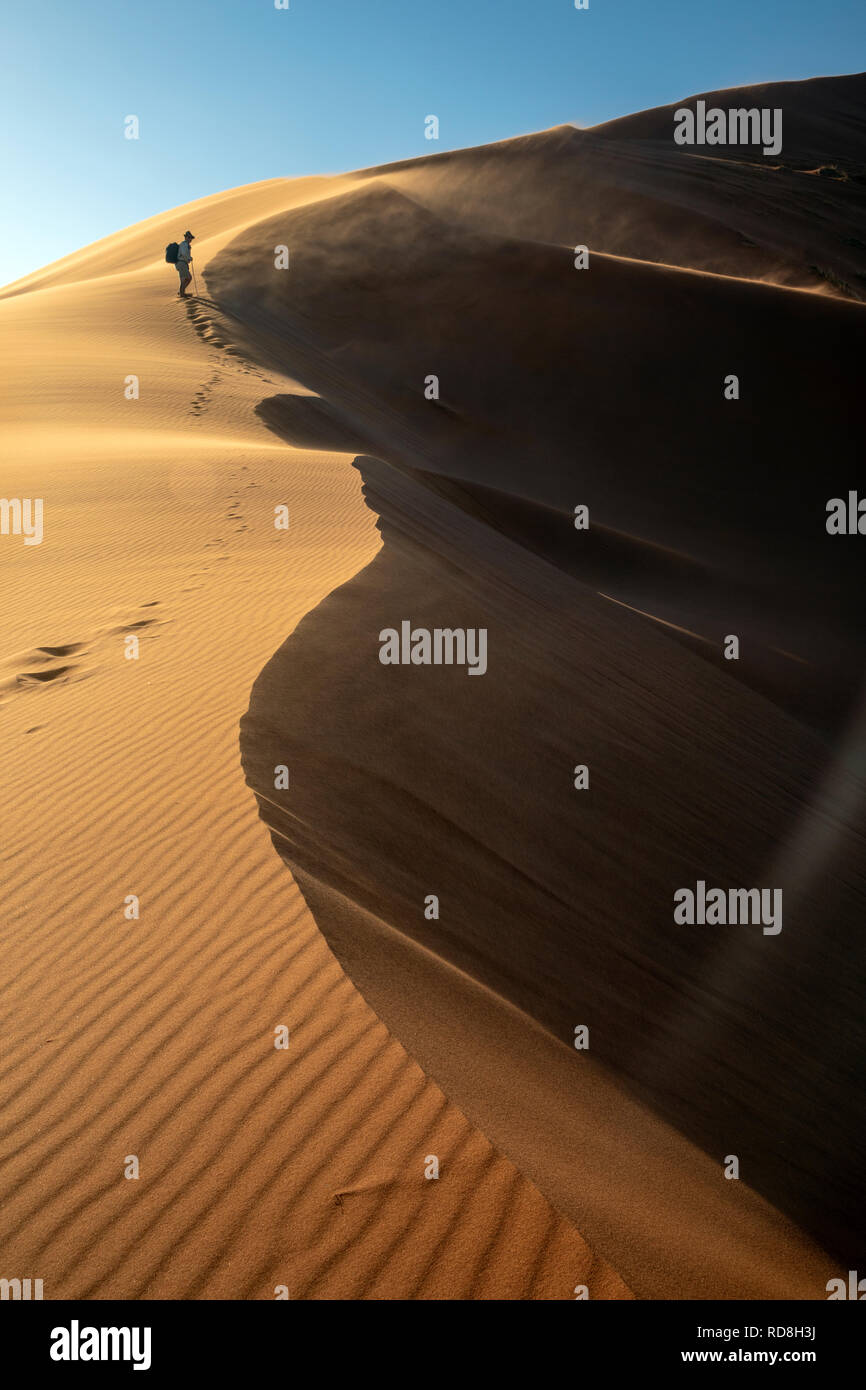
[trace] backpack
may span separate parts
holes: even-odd
[[[179,243],[173,242],[166,245],[165,256],[165,262],[172,264],[176,264],[178,259]]]

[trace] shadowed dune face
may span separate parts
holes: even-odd
[[[657,1110],[714,1155],[739,1154],[744,1178],[826,1242],[853,1256],[864,1234],[857,1224],[866,1112],[850,1081],[865,1044],[857,986],[862,970],[863,824],[847,810],[861,790],[847,770],[821,791],[826,751],[804,728],[656,631],[534,559],[376,460],[360,460],[369,502],[379,515],[385,546],[377,560],[309,617],[259,677],[242,731],[245,769],[279,850],[293,867],[335,891],[520,1007],[568,1047],[577,1024],[589,1025],[593,1056],[615,1068]],[[700,879],[711,885],[776,885],[784,889],[784,927],[776,938],[754,926],[675,926],[673,892]],[[456,667],[381,666],[378,634],[406,617],[418,627],[486,627],[490,667],[481,680]],[[281,761],[292,767],[291,793],[264,791]],[[575,792],[572,770],[577,762],[591,768],[591,790]],[[424,919],[428,893],[439,896],[441,917]],[[353,974],[363,988],[364,966],[352,951]],[[828,844],[820,836],[827,816],[836,826]],[[331,943],[342,958],[342,934]]]
[[[387,181],[445,217],[483,231],[573,246],[582,243],[609,254],[861,298],[866,294],[866,73],[848,77],[752,86],[694,96],[662,108],[626,116],[588,130],[564,126],[476,150],[462,150],[366,172],[362,177]],[[765,159],[757,149],[735,145],[680,146],[673,139],[675,111],[683,106],[693,109],[700,98],[708,108],[782,109],[783,145],[778,155]]]
[[[546,244],[571,179],[584,194],[607,142],[594,226],[613,187],[611,227],[627,240],[640,225],[660,260],[676,208],[689,225],[672,252],[713,223],[703,244],[681,265],[705,269],[743,217],[769,221],[762,254],[779,253],[790,270],[807,221],[841,244],[845,233],[841,192],[818,208],[824,185],[790,169],[752,174],[651,149],[651,131],[562,132],[429,162],[429,184],[417,165],[396,166],[343,194],[257,225],[212,263],[207,283],[242,349],[262,363],[280,363],[324,400],[316,409],[273,398],[259,412],[278,434],[364,441],[359,467],[384,540],[380,556],[307,618],[259,676],[241,732],[244,768],[278,848],[308,888],[332,947],[379,1011],[507,1151],[520,1145],[521,1103],[490,1104],[499,1059],[489,1037],[468,1077],[453,1065],[455,1020],[427,984],[451,977],[516,1011],[541,1091],[550,1039],[562,1057],[581,1023],[590,1029],[592,1056],[718,1165],[735,1153],[746,1183],[831,1249],[853,1259],[862,1247],[863,1101],[854,1083],[866,1042],[859,1003],[864,896],[863,561],[857,538],[826,535],[826,501],[854,487],[859,468],[859,366],[864,348],[862,307],[842,299],[750,282],[744,247],[735,279],[621,257],[623,240],[592,247],[589,271],[575,270],[570,245]],[[380,633],[407,620],[416,628],[486,629],[489,667],[480,680],[455,667],[381,665]],[[709,886],[782,889],[784,927],[676,925],[673,894],[701,880]],[[757,1256],[771,1216],[749,1208],[756,1224],[713,1289],[767,1297]],[[574,1215],[562,1143],[552,1138],[532,1177]],[[557,1104],[575,1120],[585,1085],[580,1059],[569,1053],[572,1077],[555,1062]],[[389,958],[427,1028],[414,1026],[380,962]],[[535,147],[544,165],[546,197],[526,169]],[[291,765],[291,792],[273,792],[273,768]],[[832,87],[826,117],[801,126],[833,135]],[[274,271],[276,245],[292,248],[291,272]],[[841,103],[862,102],[862,79],[847,80]],[[590,532],[571,527],[576,504],[590,508]],[[732,632],[743,646],[738,663],[721,656]],[[590,768],[590,790],[574,789],[575,764]],[[739,377],[739,400],[724,398],[727,375]],[[439,896],[440,917],[424,917],[426,895]],[[463,1052],[480,1037],[469,1010]],[[744,1218],[735,1194],[721,1208]],[[737,218],[718,214],[736,194]]]
[[[728,108],[777,107],[784,112],[784,145],[781,160],[805,164],[832,160],[856,173],[866,173],[866,115],[864,109],[865,73],[837,77],[817,78],[805,81],[766,83],[699,94],[669,105],[621,117],[596,127],[596,132],[606,138],[661,142],[668,138],[673,125],[673,114],[679,107],[692,106],[700,98],[710,107]],[[709,157],[719,159],[739,159],[742,151],[723,145],[709,145],[703,152]]]
[[[295,374],[329,403],[325,447],[341,439],[401,465],[462,484],[465,492],[486,486],[486,518],[555,562],[603,579],[605,593],[685,632],[718,665],[727,633],[741,635],[740,677],[819,729],[837,730],[850,713],[863,675],[862,551],[853,540],[826,535],[827,498],[846,494],[859,469],[859,365],[864,355],[864,314],[855,304],[594,254],[588,271],[575,270],[570,250],[482,234],[448,222],[388,186],[372,185],[267,221],[218,257],[207,281],[242,346],[266,364],[289,360]],[[290,443],[317,436],[291,429],[286,402],[262,405],[261,415]],[[570,518],[576,504],[585,504],[598,531],[584,542],[576,540]],[[273,247],[291,246],[292,269],[274,270]],[[740,380],[740,400],[724,399],[730,373]],[[425,398],[431,376],[438,380],[439,400]]]
[[[626,130],[560,128],[479,150],[455,151],[369,175],[375,182],[385,177],[388,183],[446,218],[481,231],[569,246],[583,244],[609,254],[863,299],[866,288],[866,182],[859,173],[826,178],[819,168],[808,170],[753,155],[738,149],[733,159],[708,159],[707,151],[677,146],[672,140],[673,107],[654,140],[646,143]],[[484,186],[483,202],[476,197],[480,180]],[[825,175],[836,174],[835,165],[823,167]]]

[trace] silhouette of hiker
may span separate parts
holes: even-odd
[[[176,263],[180,278],[180,285],[178,293],[180,297],[186,297],[187,287],[191,281],[190,264],[192,260],[192,254],[191,243],[195,236],[188,229],[184,234],[184,239],[179,243]]]

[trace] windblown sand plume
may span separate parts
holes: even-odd
[[[568,1299],[825,1297],[826,1281],[863,1248],[864,1059],[864,559],[855,539],[826,533],[826,501],[852,488],[861,471],[866,225],[866,77],[856,76],[710,94],[706,101],[784,107],[789,137],[777,161],[672,143],[673,107],[334,177],[271,180],[176,208],[2,290],[4,495],[45,499],[42,544],[4,537],[3,756],[10,806],[4,831],[0,1240],[5,1265],[40,1270],[48,1297],[133,1298],[305,1298]],[[674,892],[696,882],[783,890],[784,927],[676,925]],[[382,632],[485,632],[485,668],[381,661]],[[177,303],[158,249],[179,226],[196,224],[200,297]],[[727,634],[739,635],[740,660],[725,659]]]

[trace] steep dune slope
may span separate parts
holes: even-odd
[[[595,131],[606,138],[662,142],[670,139],[675,109],[693,105],[699,99],[705,100],[707,107],[747,109],[781,108],[784,116],[783,162],[810,163],[832,160],[855,172],[866,173],[866,119],[864,115],[864,97],[866,93],[866,72],[842,76],[820,77],[804,81],[765,83],[701,93],[664,106],[624,116],[595,127]],[[724,145],[707,145],[701,153],[711,158],[740,160],[743,150]]]
[[[594,1055],[716,1161],[737,1153],[747,1182],[840,1254],[857,1252],[863,1114],[852,1080],[865,1049],[855,983],[864,975],[859,929],[864,889],[861,554],[854,539],[827,536],[825,502],[857,474],[862,308],[819,295],[594,253],[589,271],[576,272],[567,247],[482,230],[489,172],[500,150],[508,178],[513,149],[479,151],[473,198],[451,219],[441,188],[425,207],[421,188],[382,186],[382,179],[255,227],[211,266],[207,283],[243,348],[262,363],[282,362],[330,404],[330,426],[358,439],[362,475],[386,545],[378,560],[311,616],[262,673],[243,729],[244,766],[279,849],[297,870],[348,970],[436,1074],[571,1215],[606,1246],[641,1294],[659,1277],[630,1224],[610,1241],[610,1178],[567,1185],[567,1151],[556,1143],[526,1159],[523,1107],[491,1078],[508,1067],[484,1050],[471,1008],[466,1028],[487,1063],[465,1071],[455,1062],[454,1013],[424,1008],[436,996],[437,957],[523,1014],[527,1053],[547,1058],[529,1018],[565,1048],[576,1024],[591,1021]],[[721,1203],[735,1212],[741,1246],[720,1248],[709,1280],[680,1258],[680,1290],[820,1292],[825,1265],[803,1257],[790,1227],[771,1260],[773,1214],[731,1185]],[[751,927],[684,929],[673,924],[673,892],[700,879],[711,885],[782,888],[787,914],[778,938]],[[407,620],[419,628],[487,628],[491,667],[477,682],[460,669],[381,666],[378,634]],[[270,400],[261,415],[287,440],[311,419],[290,397]],[[556,1101],[576,1133],[586,1084],[558,1069]],[[265,770],[287,746],[298,778],[282,798],[265,789]],[[707,1174],[687,1145],[678,1152],[679,1182],[700,1191]],[[645,1184],[631,1201],[657,1230],[663,1208]],[[278,240],[292,246],[292,272],[276,274],[267,251]],[[595,532],[575,534],[569,517],[575,503],[588,504]],[[594,790],[576,794],[570,769],[586,761]],[[441,886],[442,921],[424,918],[424,898]],[[563,181],[576,151],[566,139],[559,148]],[[722,655],[729,633],[740,636],[740,661]],[[399,964],[400,990],[389,984],[382,956]],[[739,376],[740,399],[724,398],[727,374]],[[685,1208],[674,1245],[689,1246]],[[774,208],[779,236],[785,233],[783,194]],[[439,379],[439,401],[424,395],[431,375]]]
[[[293,371],[327,400],[347,435],[390,461],[469,486],[486,485],[486,514],[527,543],[540,534],[538,513],[504,514],[508,497],[549,509],[562,530],[558,547],[544,534],[542,553],[579,572],[602,574],[608,595],[696,635],[705,655],[725,669],[723,638],[734,631],[743,639],[739,676],[822,728],[840,726],[856,697],[863,667],[862,552],[825,530],[827,496],[844,494],[859,465],[859,374],[864,345],[862,309],[852,303],[594,254],[589,270],[577,271],[567,249],[490,236],[448,222],[392,189],[374,184],[269,220],[232,245],[209,269],[208,282],[239,343],[265,364],[289,359]],[[267,418],[291,440],[295,403],[270,401]],[[575,538],[569,518],[577,504],[587,505],[596,533]],[[292,246],[292,270],[274,270],[273,244]],[[725,383],[734,374],[741,398],[726,400]],[[439,399],[427,399],[430,378],[436,380]]]
[[[722,704],[713,670],[589,592],[488,533],[370,460],[360,465],[386,541],[381,556],[311,615],[267,666],[255,687],[242,742],[247,778],[260,790],[278,753],[292,766],[291,791],[261,793],[262,812],[334,949],[362,990],[431,1072],[616,1264],[641,1296],[818,1296],[830,1271],[745,1186],[768,1191],[804,1219],[849,1208],[858,1183],[855,1158],[829,1193],[820,1178],[806,1191],[787,1180],[786,1155],[799,1153],[798,1176],[836,1153],[858,1153],[858,1117],[846,1092],[850,1053],[834,1079],[826,1056],[810,1063],[787,1012],[794,997],[803,1020],[856,1015],[856,999],[838,973],[857,946],[848,899],[818,935],[804,932],[814,910],[816,883],[785,878],[789,914],[781,943],[749,928],[674,930],[671,893],[701,870],[711,882],[761,882],[802,803],[800,784],[786,769],[789,756],[814,764],[814,747],[801,730],[779,730],[771,707],[734,689]],[[406,618],[419,627],[484,625],[488,632],[489,671],[478,680],[457,668],[382,667],[377,660],[379,631]],[[617,1068],[656,1109],[706,1145],[712,1163],[612,1091],[568,1046],[578,1023],[590,1030],[590,1056]],[[743,1184],[723,1181],[722,1156],[739,1154]],[[590,768],[591,791],[576,793],[571,770],[579,760]],[[439,899],[439,916],[428,921],[424,908],[431,892]],[[736,765],[729,766],[732,739],[741,740]],[[824,858],[817,877],[837,866]],[[832,1097],[847,1103],[836,1117]]]

